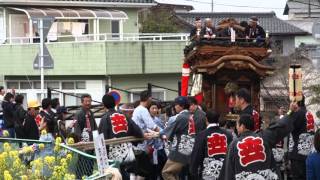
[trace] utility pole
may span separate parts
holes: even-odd
[[[212,0],[211,3],[211,12],[215,11],[214,10],[214,1]],[[309,0],[309,1],[310,1],[311,0]]]
[[[40,32],[40,51],[39,60],[40,68],[41,84],[41,100],[44,99],[44,35],[43,28],[44,30],[43,19],[41,18],[39,19],[38,28]]]
[[[311,0],[309,0],[308,7],[308,17],[311,18]]]

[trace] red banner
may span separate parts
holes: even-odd
[[[181,86],[181,96],[188,96],[188,88],[189,80],[190,72],[190,68],[189,64],[185,63],[183,65],[182,71]]]

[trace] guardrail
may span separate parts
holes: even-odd
[[[78,36],[72,35],[67,35],[47,36],[46,41],[46,43],[51,43],[72,42],[84,42],[107,41],[188,41],[189,39],[189,35],[185,33],[125,33],[121,34],[117,33],[105,33],[101,34],[94,34],[76,35]],[[40,41],[40,37],[39,36],[35,36],[31,37],[8,37],[4,44],[28,44],[39,43]]]
[[[61,156],[63,156],[65,159],[66,153],[65,153],[61,153],[66,151],[72,154],[72,159],[69,165],[70,167],[69,171],[75,174],[79,174],[79,173],[87,170],[89,166],[92,168],[93,174],[92,174],[84,179],[89,180],[112,178],[112,174],[108,174],[100,175],[100,174],[93,171],[98,167],[94,166],[97,160],[96,156],[89,154],[69,146],[65,144],[61,143],[62,144],[55,144],[59,146],[64,150],[60,151],[60,153],[65,154]],[[3,143],[7,142],[11,145],[14,150],[19,150],[21,148],[21,144],[26,143],[32,146],[31,144],[45,144],[45,146],[51,147],[55,143],[51,141],[30,140],[26,139],[6,138],[0,137],[0,144]],[[118,168],[118,163],[112,160],[109,160],[110,167],[114,168]],[[41,157],[38,153],[38,158]],[[56,153],[54,156],[56,157],[57,155]],[[91,161],[92,165],[89,165]],[[44,169],[41,170],[45,171]]]

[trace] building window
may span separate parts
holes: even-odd
[[[76,105],[79,106],[81,105],[81,98],[80,97],[85,94],[77,94],[75,95],[79,97],[76,98]]]
[[[41,82],[40,81],[36,81],[32,83],[34,84],[33,85],[34,89],[41,89]]]
[[[32,89],[32,82],[20,82],[20,89]]]
[[[59,82],[53,81],[51,82],[49,82],[45,83],[45,88],[50,87],[48,88],[55,89],[60,89],[60,85]]]
[[[7,82],[7,89],[19,89],[19,83],[17,82]]]
[[[66,90],[70,90],[75,89],[75,83],[73,82],[62,82],[62,89]]]
[[[152,98],[155,100],[165,101],[165,90],[159,89],[153,89],[152,94]],[[140,99],[140,93],[145,90],[132,89],[134,90],[131,90],[132,94],[129,94],[129,98],[130,102],[132,102],[139,101]]]
[[[273,52],[276,54],[283,54],[283,41],[281,40],[275,40],[275,42],[273,44],[274,48],[273,46]]]
[[[111,22],[111,28],[112,38],[119,38],[120,29],[120,25],[119,21],[114,20],[112,21]]]
[[[76,84],[76,89],[86,89],[86,85],[85,81],[77,81]]]
[[[51,99],[57,98],[60,99],[60,97],[59,93],[52,93],[51,95]],[[37,99],[40,104],[41,104],[42,100],[41,99],[41,93],[37,93]],[[44,98],[47,98],[47,93],[44,93]]]

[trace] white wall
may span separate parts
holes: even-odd
[[[92,96],[92,100],[95,100],[101,102],[102,100],[102,98],[105,93],[105,86],[106,84],[104,80],[87,80],[86,83],[86,87],[87,93],[91,95]]]
[[[81,80],[87,82],[86,83],[86,88],[84,89],[76,89],[68,90],[62,89],[61,83],[63,82],[78,81],[82,81],[80,80],[54,80],[55,82],[59,82],[60,84],[60,88],[56,90],[58,90],[66,93],[75,94],[79,96],[82,94],[86,94],[87,93],[91,95],[93,100],[101,102],[102,98],[102,97],[105,93],[105,82],[104,80]],[[62,105],[72,106],[76,105],[80,105],[80,99],[75,97],[65,95],[67,96],[64,97],[62,93],[59,93],[52,91],[52,98],[59,98]],[[40,96],[41,90],[39,89],[16,89],[16,93],[20,93],[25,95],[25,105],[28,100],[32,99],[36,99],[40,102]],[[64,104],[64,98],[65,100],[67,104]],[[25,80],[21,80],[21,81],[26,82]],[[14,80],[15,83],[18,80]],[[45,90],[45,93],[47,93],[47,90]],[[94,103],[92,104],[98,104],[96,103],[92,102]]]

